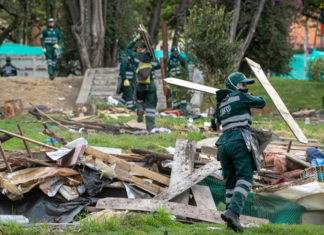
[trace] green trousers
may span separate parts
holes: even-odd
[[[184,99],[179,101],[178,99],[177,101],[177,93],[176,91],[172,91],[171,95],[174,100],[172,104],[173,106],[173,110],[177,110],[181,109],[182,110],[186,110],[187,106],[187,101]]]
[[[126,104],[127,109],[133,110],[133,111],[137,108],[134,105],[133,99],[134,85],[133,81],[131,80],[129,80],[130,84],[131,85],[127,87],[123,86],[123,94],[121,98],[120,97],[118,105],[124,105]]]
[[[45,54],[48,67],[48,71],[49,75],[55,74],[54,73],[54,71],[56,63],[56,58],[57,60],[55,53],[55,48],[51,44],[49,45],[45,44],[46,52],[46,54]]]
[[[156,88],[154,84],[154,80],[148,85],[138,84],[137,87],[137,102],[136,104],[137,112],[139,112],[139,110],[144,109],[146,110],[146,126],[148,131],[150,131],[155,128],[155,115],[157,103],[157,99]]]
[[[244,205],[245,199],[249,192],[252,187],[253,181],[253,162],[251,154],[246,150],[245,143],[243,140],[237,140],[233,141],[230,141],[225,144],[218,146],[218,155],[220,159],[224,178],[226,183],[226,208],[235,211],[239,215],[241,215]]]

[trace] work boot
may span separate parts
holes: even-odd
[[[230,226],[232,230],[236,232],[240,232],[243,233],[244,229],[239,220],[239,216],[233,211],[230,209],[228,209],[221,214],[221,218],[226,222],[227,222],[229,228]]]
[[[50,80],[54,80],[55,78],[53,74],[50,74],[49,78]]]
[[[144,111],[145,110],[141,109],[138,111],[138,115],[137,122],[139,123],[143,122],[143,119]]]

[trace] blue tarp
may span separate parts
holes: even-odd
[[[2,43],[2,44],[0,47],[0,54],[8,55],[40,55],[44,54],[42,50],[42,47],[34,47],[17,44],[6,43]]]
[[[279,76],[282,77],[290,79],[309,80],[309,78],[304,76],[304,54],[295,54],[293,57],[293,62],[292,60],[291,65],[292,69],[288,76]],[[306,67],[310,60],[312,60],[318,57],[324,57],[324,52],[320,52],[315,49],[313,49],[312,54],[307,54],[306,57]]]

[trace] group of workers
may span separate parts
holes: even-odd
[[[129,109],[137,112],[138,117],[137,122],[143,122],[143,117],[145,113],[147,130],[150,131],[155,128],[155,117],[157,102],[157,93],[155,83],[156,76],[154,71],[161,68],[161,66],[157,59],[153,58],[147,50],[147,45],[141,39],[140,33],[135,39],[130,42],[126,48],[128,56],[123,59],[120,66],[120,71],[119,75],[122,79],[122,88],[123,94],[119,101],[119,105],[125,105]],[[172,47],[171,52],[171,57],[167,62],[167,78],[172,74],[177,75],[181,75],[181,71],[179,67],[183,67],[187,77],[189,76],[187,61],[179,55],[177,47]],[[180,101],[176,100],[176,92],[173,92],[172,95],[175,101],[173,103],[173,109],[186,109],[187,104],[185,99]]]
[[[246,78],[242,73],[237,72],[229,75],[225,81],[226,89],[221,89],[216,92],[217,107],[214,114],[211,119],[211,126],[214,131],[219,131],[221,125],[223,133],[215,144],[218,146],[218,158],[221,163],[223,175],[226,183],[226,209],[221,215],[222,219],[227,223],[227,227],[237,232],[243,232],[244,226],[240,223],[239,218],[242,212],[245,200],[253,184],[253,171],[259,169],[259,163],[248,147],[249,142],[246,137],[252,135],[251,130],[252,120],[250,108],[263,108],[266,104],[265,100],[261,97],[256,97],[252,93],[248,93],[248,84],[253,84],[254,80]],[[155,117],[157,102],[157,95],[154,80],[156,79],[155,70],[161,68],[159,62],[151,56],[147,49],[147,45],[141,40],[140,33],[136,38],[129,43],[126,49],[128,56],[123,59],[120,66],[120,76],[122,80],[123,94],[118,104],[125,105],[129,109],[137,112],[138,118],[138,122],[143,122],[143,117],[146,112],[146,122],[147,130],[150,131],[155,127]],[[42,31],[41,42],[46,57],[50,79],[54,79],[54,69],[56,61],[56,56],[55,51],[61,43],[61,36],[59,31],[54,26],[54,20],[50,19],[47,28]],[[171,52],[171,56],[167,62],[167,78],[171,75],[180,76],[183,70],[189,78],[188,66],[186,60],[180,55],[176,47],[172,47]],[[1,76],[12,76],[17,75],[17,70],[11,63],[10,56],[6,60],[6,65],[2,67]],[[186,109],[187,104],[185,100],[178,100],[174,91],[171,96],[174,98],[173,109]],[[180,67],[184,67],[181,71]]]

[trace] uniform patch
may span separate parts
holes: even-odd
[[[229,105],[226,106],[220,109],[220,116],[222,116],[229,113],[231,110],[231,106]]]

